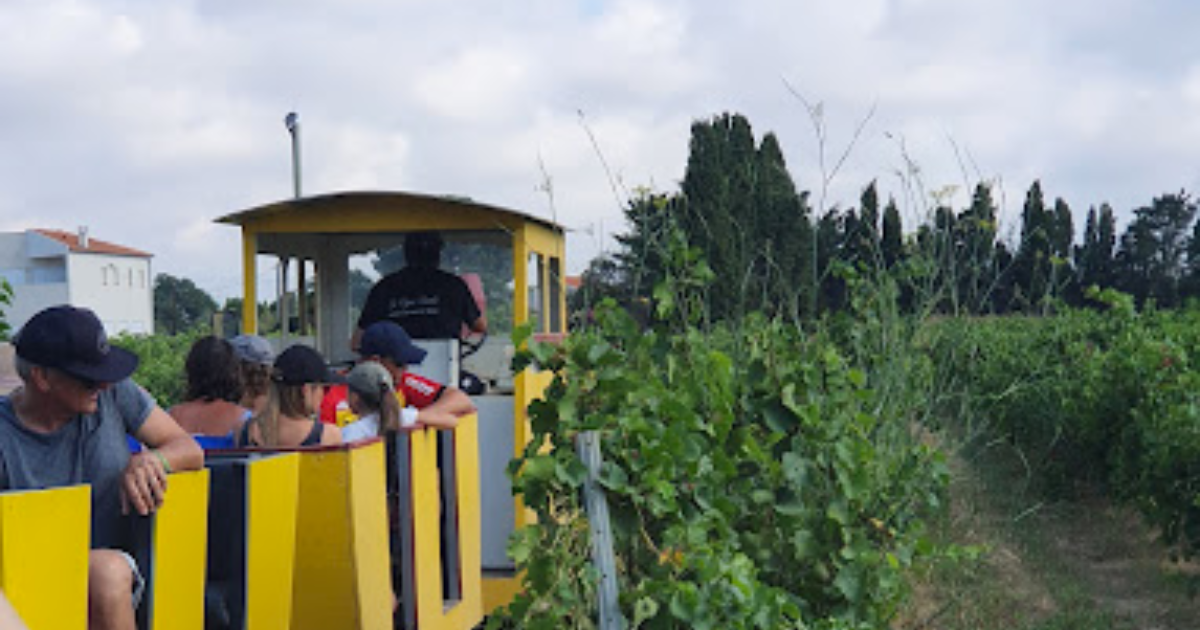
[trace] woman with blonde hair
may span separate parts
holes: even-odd
[[[275,361],[266,403],[262,411],[245,424],[237,441],[242,446],[276,448],[339,444],[343,441],[338,427],[322,423],[314,416],[324,395],[324,384],[344,382],[344,378],[330,371],[321,355],[307,346],[295,345],[282,352]]]

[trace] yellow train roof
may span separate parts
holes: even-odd
[[[558,233],[564,232],[562,225],[518,210],[477,202],[467,197],[425,194],[401,191],[345,191],[284,200],[250,208],[220,217],[217,222],[242,226],[290,226],[292,231],[326,231],[353,232],[377,229],[382,221],[398,229],[485,229],[495,227],[512,227],[514,223],[529,222]],[[345,220],[353,217],[372,217],[372,221]]]

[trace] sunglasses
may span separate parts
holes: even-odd
[[[102,389],[106,383],[92,380],[69,373],[61,370],[56,370],[61,374],[78,384],[83,389],[90,392]]]

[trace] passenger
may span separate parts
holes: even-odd
[[[401,410],[395,391],[393,376],[378,362],[364,362],[353,368],[347,377],[347,400],[350,410],[359,418],[342,427],[342,437],[345,442],[359,440],[382,435],[386,432],[396,430],[402,425]]]
[[[403,328],[391,321],[381,321],[371,325],[362,333],[360,351],[361,362],[377,362],[386,369],[396,386],[396,395],[401,408],[401,419],[406,426],[417,424],[442,428],[456,427],[460,417],[475,411],[475,405],[464,392],[407,371],[408,366],[421,364],[427,352],[416,346]],[[343,384],[329,389],[321,403],[321,418],[323,422],[341,426],[356,419],[347,399],[348,388]]]
[[[39,312],[27,322],[15,339],[16,368],[23,385],[6,397],[0,397],[0,489],[15,490],[40,489],[88,483],[91,487],[91,546],[88,581],[89,627],[133,629],[144,583],[139,569],[129,552],[131,531],[130,509],[144,516],[161,507],[170,472],[202,468],[204,456],[197,443],[141,388],[129,378],[140,362],[134,353],[109,345],[102,323],[91,310],[58,305]],[[126,436],[132,436],[147,446],[140,453],[130,455]]]
[[[218,337],[210,336],[197,340],[190,349],[185,365],[187,384],[186,401],[173,406],[167,411],[186,431],[194,435],[221,437],[232,436],[250,415],[249,411],[239,404],[242,396],[240,362],[231,343]]]
[[[230,341],[240,361],[240,367],[242,391],[241,406],[249,410],[249,417],[261,413],[266,404],[272,367],[275,360],[275,354],[267,340],[258,335],[238,335]]]
[[[239,434],[238,443],[242,446],[278,448],[340,444],[342,440],[339,428],[325,424],[313,417],[320,406],[324,392],[323,384],[344,383],[345,379],[329,370],[322,356],[310,347],[295,345],[282,352],[276,359],[267,401],[264,410],[245,424]]]
[[[465,282],[457,276],[439,269],[443,240],[437,232],[416,232],[406,235],[404,246],[405,267],[385,277],[373,286],[368,295],[351,341],[351,349],[358,351],[361,337],[366,328],[378,321],[391,321],[403,327],[413,339],[459,339],[464,325],[473,333],[486,334],[487,322]]]

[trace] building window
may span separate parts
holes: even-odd
[[[53,284],[66,282],[66,270],[64,266],[52,266],[50,267],[34,267],[28,270],[27,280],[29,284]]]
[[[25,284],[26,273],[24,269],[0,269],[0,279],[6,280],[12,286],[19,286]]]

